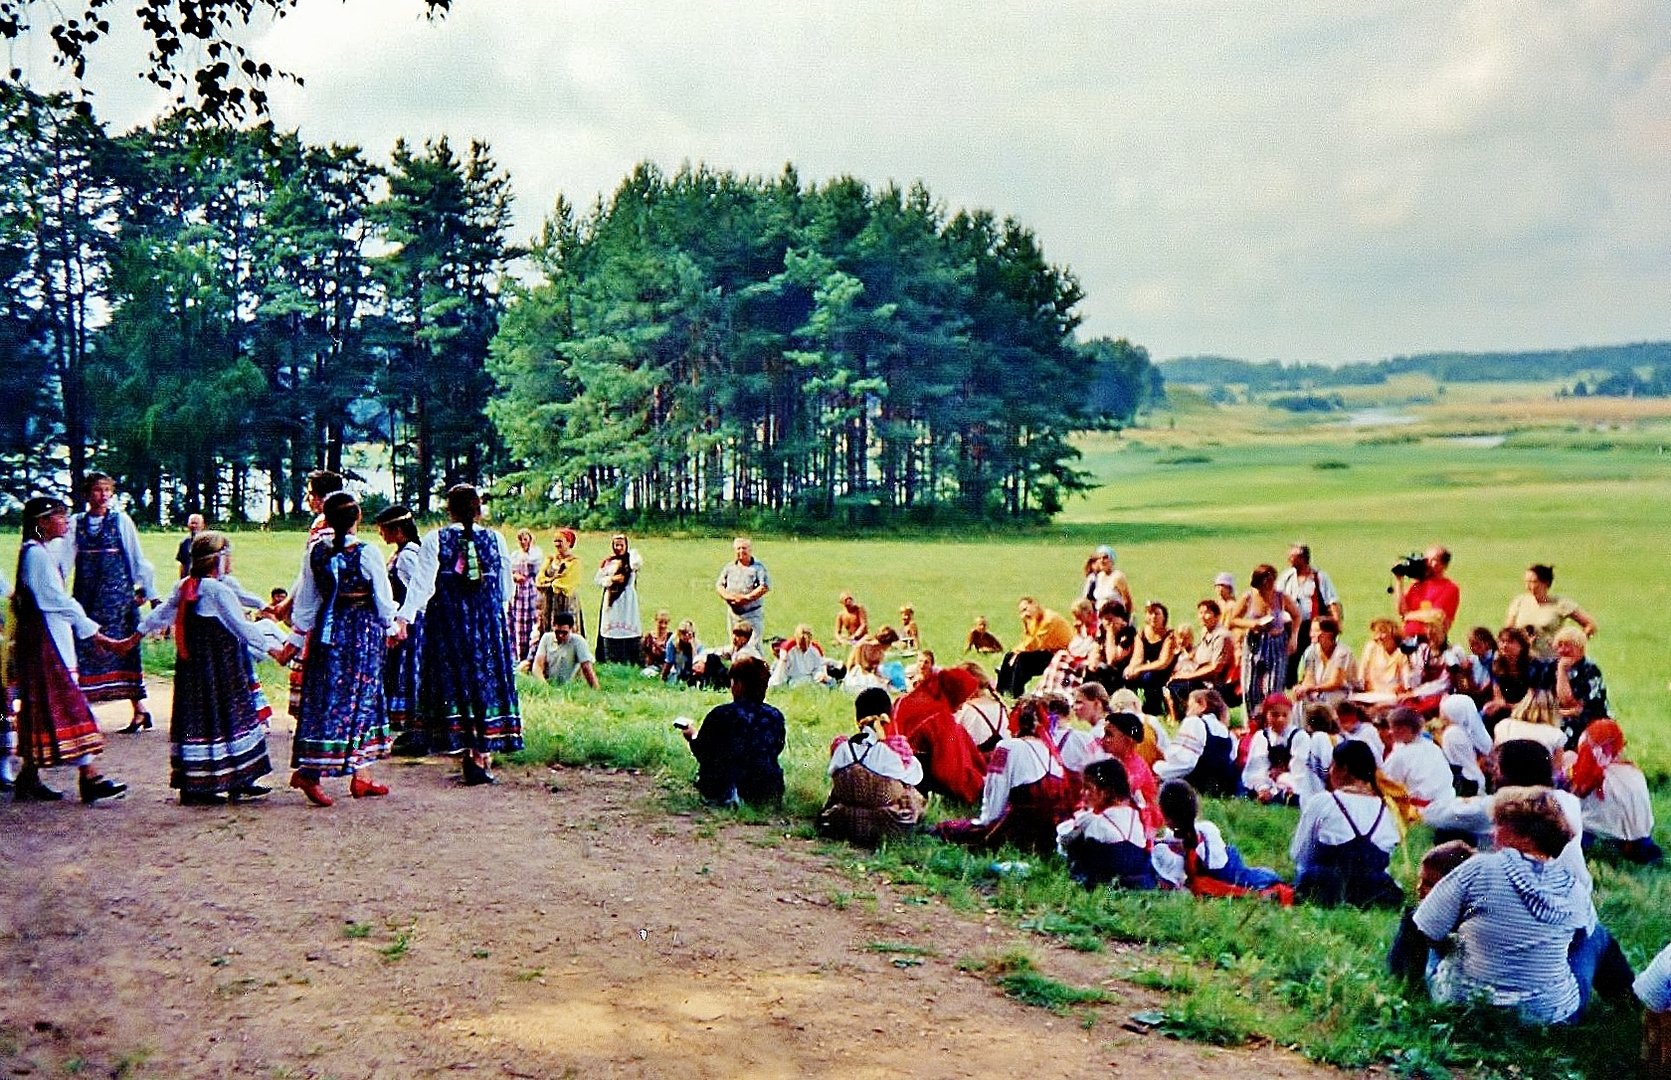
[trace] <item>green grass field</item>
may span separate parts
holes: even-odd
[[[1015,598],[1028,593],[1063,611],[1078,592],[1084,558],[1097,543],[1114,545],[1139,602],[1159,598],[1185,619],[1220,569],[1244,579],[1260,561],[1281,565],[1288,543],[1303,539],[1343,593],[1349,644],[1361,646],[1368,618],[1391,611],[1386,568],[1401,554],[1440,541],[1452,548],[1463,597],[1459,626],[1498,626],[1531,561],[1557,566],[1556,592],[1576,599],[1601,625],[1590,651],[1605,673],[1614,710],[1631,739],[1630,755],[1655,777],[1658,821],[1671,821],[1671,702],[1665,613],[1671,605],[1664,507],[1671,504],[1671,424],[1659,415],[1572,423],[1533,408],[1534,422],[1515,422],[1513,407],[1477,388],[1426,408],[1415,425],[1358,430],[1268,415],[1254,407],[1210,412],[1180,393],[1180,411],[1149,429],[1085,439],[1083,465],[1102,484],[1047,528],[951,537],[756,538],[756,554],[772,571],[768,632],[787,634],[803,620],[828,637],[838,590],[850,589],[868,606],[874,625],[894,620],[900,603],[915,605],[926,643],[945,662],[955,658],[972,617],[985,613],[1001,638],[1015,637]],[[1022,879],[993,879],[983,859],[925,838],[870,853],[829,844],[827,854],[859,883],[873,876],[969,910],[998,907],[1041,936],[1093,951],[1112,938],[1154,946],[1133,978],[1173,993],[1166,1027],[1184,1037],[1231,1044],[1255,1035],[1294,1045],[1315,1059],[1355,1068],[1381,1063],[1400,1076],[1608,1076],[1634,1051],[1635,1013],[1599,1007],[1577,1029],[1522,1033],[1493,1016],[1411,1000],[1381,973],[1381,955],[1395,922],[1391,916],[1082,892],[1051,864]],[[668,723],[677,714],[702,715],[720,696],[666,689],[631,672],[606,671],[604,693],[523,683],[528,761],[636,767],[662,774],[669,806],[691,807],[692,760]],[[694,618],[704,639],[717,639],[725,621],[712,581],[730,552],[726,536],[635,539],[646,560],[639,587],[647,616],[658,608]],[[842,694],[802,689],[773,697],[792,722],[785,762],[789,792],[783,812],[805,836],[827,790],[824,768],[829,738],[851,725],[851,701]],[[1671,937],[1671,873],[1600,863],[1596,868],[1603,917],[1638,967]],[[1210,804],[1208,811],[1252,862],[1291,872],[1286,853],[1293,812],[1240,804]],[[235,572],[257,593],[295,577],[300,535],[246,530],[235,537]],[[147,535],[147,552],[170,575],[176,535]],[[746,810],[714,814],[715,828],[782,818]],[[584,558],[602,558],[605,537],[582,535]],[[1502,433],[1501,446],[1454,436]],[[1416,829],[1405,848],[1418,855],[1427,838]],[[1398,856],[1394,866],[1410,876],[1413,855]]]

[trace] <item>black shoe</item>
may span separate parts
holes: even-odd
[[[463,769],[461,781],[464,786],[496,785],[499,780],[488,770],[477,764],[473,759],[466,757],[463,761]]]
[[[120,799],[126,795],[127,785],[103,776],[91,780],[81,779],[79,785],[80,800],[85,804],[92,805],[100,801]]]
[[[121,734],[135,734],[145,730],[151,730],[154,726],[153,718],[148,711],[143,711],[133,718],[129,725],[117,732]]]
[[[29,769],[20,774],[14,785],[13,802],[54,802],[63,799],[63,793],[44,784],[35,770]]]
[[[392,743],[390,753],[395,756],[410,757],[424,757],[430,753],[427,737],[423,733],[407,731],[397,734]]]
[[[235,803],[264,799],[271,793],[271,789],[263,785],[252,783],[231,790],[228,794],[231,801]]]
[[[180,806],[224,806],[229,801],[227,796],[212,792],[201,792],[181,791],[179,798]]]

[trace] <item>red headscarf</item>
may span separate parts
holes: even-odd
[[[1601,790],[1607,767],[1614,762],[1629,764],[1622,756],[1626,740],[1621,728],[1612,719],[1600,719],[1591,722],[1585,728],[1578,745],[1570,779],[1572,793],[1583,799],[1594,792],[1600,799],[1605,797]]]

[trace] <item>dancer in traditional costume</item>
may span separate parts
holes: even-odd
[[[87,614],[113,637],[125,638],[137,631],[142,601],[156,601],[153,567],[141,551],[138,534],[131,518],[114,505],[115,483],[110,476],[96,471],[88,475],[85,488],[88,510],[72,516],[62,557],[67,568],[74,568],[73,596]],[[146,695],[139,650],[115,653],[84,641],[77,645],[78,683],[89,702],[126,700],[132,703],[133,717],[123,733],[136,733],[153,727],[153,719],[143,705]]]
[[[292,625],[292,612],[301,584],[301,579],[308,574],[307,556],[318,543],[330,541],[330,529],[322,512],[325,500],[331,495],[344,489],[344,481],[340,474],[327,470],[315,470],[307,476],[307,503],[315,516],[308,530],[301,569],[285,600],[277,605],[274,613],[276,621]],[[289,663],[289,680],[288,713],[297,724],[301,723],[303,707],[301,687],[307,648],[305,638],[299,652]]]
[[[65,586],[64,567],[51,545],[69,530],[68,508],[56,498],[34,497],[23,506],[23,532],[13,604],[14,648],[12,664],[18,699],[16,733],[23,766],[15,782],[14,801],[57,801],[63,795],[40,780],[40,769],[72,765],[79,768],[79,797],[88,804],[124,796],[127,786],[101,775],[93,762],[105,743],[76,677],[77,640],[88,640],[112,652],[132,651],[140,641],[137,633],[118,640],[104,633],[73,598]]]
[[[390,728],[394,735],[392,753],[405,756],[422,756],[429,751],[428,739],[419,714],[421,696],[425,625],[424,609],[430,596],[428,582],[415,588],[413,582],[421,577],[421,542],[413,513],[406,506],[390,506],[374,519],[384,543],[395,548],[386,565],[393,598],[398,608],[396,617],[407,624],[406,636],[391,645],[385,662],[384,683]]]
[[[333,801],[320,786],[321,777],[350,775],[349,794],[356,798],[386,795],[389,789],[373,780],[370,767],[388,753],[389,735],[383,683],[388,637],[404,637],[405,623],[395,622],[396,610],[384,564],[373,548],[352,535],[360,519],[360,507],[351,493],[337,492],[324,501],[324,514],[332,539],[311,546],[296,594],[291,638],[279,658],[288,659],[306,643],[301,699],[302,709],[293,740],[291,784],[318,806],[331,806]]]
[[[478,527],[482,498],[473,486],[460,484],[447,492],[447,504],[452,523],[427,535],[422,544],[419,567],[410,587],[431,591],[426,610],[423,711],[432,749],[464,753],[461,782],[470,786],[496,783],[490,767],[493,753],[518,751],[523,745],[518,697],[514,680],[516,662],[505,615],[512,593],[509,553],[501,536],[494,530]]]
[[[535,544],[532,532],[526,528],[517,530],[517,548],[511,552],[510,562],[513,591],[509,609],[511,640],[514,655],[519,662],[531,656],[532,648],[540,635],[536,632],[539,596],[537,586],[538,575],[544,556],[540,548]]]
[[[204,530],[191,539],[187,576],[179,580],[172,595],[140,622],[141,633],[159,633],[172,627],[176,651],[173,710],[170,720],[170,787],[179,791],[181,805],[216,805],[265,797],[270,790],[256,781],[271,772],[266,736],[271,713],[252,664],[252,655],[281,655],[285,637],[275,622],[249,622],[242,612],[256,598],[245,596],[229,574],[231,545],[225,534]]]

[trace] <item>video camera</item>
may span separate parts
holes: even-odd
[[[1418,552],[1402,556],[1391,568],[1392,575],[1402,579],[1406,578],[1412,581],[1422,581],[1428,576],[1429,570],[1425,555]]]

